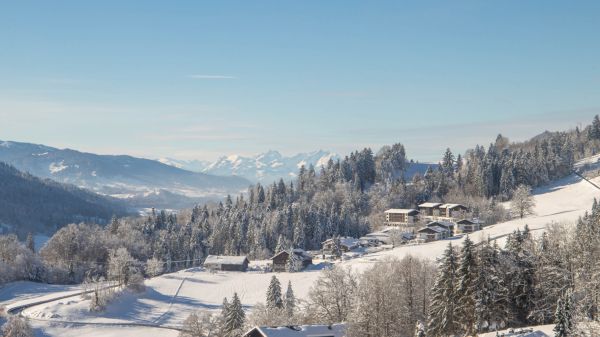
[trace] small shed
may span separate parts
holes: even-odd
[[[244,272],[247,270],[249,262],[248,258],[245,256],[228,256],[212,255],[208,255],[204,263],[204,267],[211,270],[232,271],[240,271]]]
[[[290,251],[285,250],[276,254],[271,258],[272,262],[272,267],[273,271],[279,272],[286,271],[287,262],[290,255]],[[306,268],[307,266],[312,264],[312,256],[302,249],[293,249],[292,252],[301,259],[303,268]]]
[[[346,328],[345,324],[334,324],[332,325],[310,325],[292,326],[270,327],[254,327],[243,335],[243,337],[342,337],[346,336]]]

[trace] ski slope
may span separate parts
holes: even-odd
[[[274,274],[278,277],[284,289],[290,280],[297,298],[306,298],[311,286],[320,274],[321,265],[300,273],[266,273],[258,271],[243,272],[209,272],[201,268],[194,268],[157,277],[146,281],[147,288],[144,293],[137,295],[126,293],[110,304],[104,313],[92,313],[88,311],[89,302],[78,296],[58,300],[26,308],[20,314],[30,318],[33,325],[45,336],[114,336],[143,335],[148,337],[177,335],[177,331],[140,326],[136,327],[127,324],[149,324],[178,328],[192,310],[219,311],[224,296],[230,298],[234,292],[238,293],[245,309],[250,310],[253,305],[264,300],[269,281]],[[533,191],[536,203],[534,215],[493,225],[471,235],[474,242],[489,238],[497,239],[501,246],[508,234],[528,224],[533,234],[540,234],[549,223],[573,223],[590,208],[594,198],[600,196],[600,190],[576,176],[572,175]],[[400,258],[409,255],[435,259],[443,252],[449,242],[459,246],[464,239],[464,235],[447,239],[418,245],[402,246],[337,263],[360,272],[387,258]],[[34,301],[41,298],[47,299],[76,289],[59,286],[27,292],[20,289],[24,287],[35,287],[26,282],[12,284],[0,289],[0,301],[11,301],[10,305],[18,305],[26,301]],[[593,182],[600,184],[600,178],[594,178]],[[255,261],[256,265],[266,261]]]

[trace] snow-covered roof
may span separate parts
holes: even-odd
[[[454,224],[450,222],[441,220],[438,220],[430,222],[425,226],[430,227],[435,226],[449,228],[454,226]]]
[[[418,207],[429,208],[433,208],[438,207],[442,205],[442,203],[439,203],[428,202],[418,205]]]
[[[438,226],[433,226],[429,227],[426,227],[419,230],[417,231],[420,232],[434,232],[441,233],[448,232],[448,229]]]
[[[446,208],[451,209],[459,207],[465,208],[467,207],[461,204],[446,203],[446,204],[441,205],[440,208]]]
[[[208,255],[204,263],[207,264],[220,264],[235,265],[239,265],[243,264],[248,260],[246,256],[228,256],[212,255]]]
[[[309,253],[302,249],[296,248],[292,250],[294,254],[295,254],[301,257],[305,260],[310,259],[312,259],[312,257]],[[289,254],[289,251],[284,250],[274,255],[274,256],[270,258],[273,259],[282,254]]]
[[[296,326],[274,327],[255,327],[243,336],[251,336],[251,333],[256,331],[261,333],[265,337],[344,337],[346,328],[345,324],[335,324],[331,325],[308,325]]]
[[[340,244],[349,248],[357,247],[359,244],[360,240],[355,238],[349,237],[340,237],[339,240],[340,240]],[[329,242],[333,241],[333,238],[331,238],[321,243],[324,244],[329,243]]]
[[[384,212],[385,213],[390,213],[401,214],[405,214],[418,213],[418,210],[414,209],[389,209]]]

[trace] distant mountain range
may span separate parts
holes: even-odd
[[[128,215],[124,203],[120,200],[102,196],[71,185],[61,184],[48,179],[43,180],[26,173],[21,172],[8,164],[0,163],[0,233],[5,232],[18,233],[22,236],[31,231],[35,233],[52,234],[57,228],[69,223],[87,221],[98,223],[106,223],[113,215],[120,216]]]
[[[192,171],[212,174],[222,176],[229,176],[234,175],[243,177],[253,182],[270,183],[280,179],[289,180],[295,179],[299,169],[303,164],[307,167],[311,164],[318,168],[326,164],[330,158],[335,161],[342,158],[340,156],[332,152],[321,150],[307,153],[301,153],[291,156],[283,156],[277,151],[270,151],[253,156],[246,156],[234,155],[224,156],[213,162],[197,160],[190,160],[190,161],[167,158],[162,158],[158,160],[165,164]],[[436,168],[438,164],[413,162],[409,164],[405,173],[405,178],[410,179],[417,173],[424,174],[428,167]]]
[[[307,153],[301,153],[291,156],[284,156],[277,151],[270,151],[253,156],[246,156],[236,155],[224,156],[213,162],[209,162],[196,160],[188,161],[178,160],[167,158],[158,159],[161,162],[170,165],[188,170],[222,176],[229,176],[234,175],[242,177],[254,182],[269,183],[280,179],[291,180],[295,178],[300,167],[304,165],[307,167],[311,164],[318,168],[323,165],[326,165],[329,159],[337,160],[340,156],[331,152],[321,150]]]
[[[215,175],[190,171],[153,160],[143,159],[125,155],[100,155],[67,149],[59,149],[42,145],[7,141],[0,141],[0,160],[37,177],[53,179],[58,182],[72,184],[76,186],[89,189],[98,193],[124,199],[135,199],[136,206],[155,207],[169,206],[169,201],[161,198],[163,202],[159,205],[155,204],[157,194],[164,190],[163,196],[176,195],[178,207],[183,204],[189,207],[195,203],[212,199],[219,199],[228,194],[236,194],[247,189],[251,182],[241,177]],[[149,197],[148,203],[144,203],[144,197]]]

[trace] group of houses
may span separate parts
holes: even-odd
[[[474,232],[481,229],[481,224],[478,220],[470,219],[469,209],[463,204],[426,202],[422,204],[418,205],[418,209],[390,209],[385,212],[385,221],[386,225],[414,229],[417,227],[422,227],[415,232],[418,239],[426,242],[443,239],[453,236],[457,234]]]
[[[462,233],[471,233],[481,229],[481,223],[477,220],[469,219],[469,209],[465,206],[460,204],[428,202],[418,205],[418,209],[390,209],[385,212],[385,223],[388,227],[380,231],[367,234],[359,239],[347,237],[335,237],[322,242],[322,255],[340,256],[344,253],[350,252],[362,247],[385,245],[394,245],[416,239],[423,242],[427,242],[444,239]],[[288,271],[290,258],[297,262],[302,269],[312,264],[312,256],[307,252],[301,249],[291,249],[276,253],[271,259],[271,270],[277,272]],[[204,267],[210,270],[231,271],[246,271],[250,262],[246,256],[227,256],[209,255],[204,262]]]
[[[208,255],[203,264],[206,269],[213,271],[234,271],[243,272],[247,271],[250,260],[245,256],[234,256],[212,255]],[[312,256],[307,252],[301,249],[291,249],[289,250],[285,250],[278,253],[271,257],[271,270],[277,272],[287,271],[290,254],[294,254],[295,261],[299,261],[302,269],[312,264]]]

